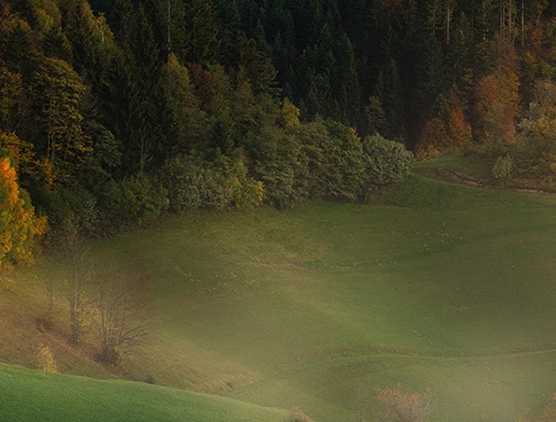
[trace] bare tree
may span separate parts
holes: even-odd
[[[61,237],[60,244],[63,260],[68,271],[66,296],[69,303],[71,338],[72,344],[78,344],[82,334],[82,328],[85,316],[85,308],[87,303],[85,290],[87,281],[90,275],[91,265],[88,248],[84,245],[76,227],[72,224],[68,224],[63,230]],[[51,294],[52,290],[50,290],[49,295]]]
[[[135,270],[130,270],[124,276],[111,266],[103,265],[96,273],[95,317],[100,351],[99,358],[102,362],[111,365],[117,365],[126,352],[148,334],[151,326],[145,318],[143,312],[148,303],[145,286],[146,272],[143,265],[135,266]]]

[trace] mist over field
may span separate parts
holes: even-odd
[[[0,13],[0,413],[8,421],[102,420],[335,422],[514,421],[542,422],[556,419],[554,255],[556,172],[556,6],[548,0],[382,0],[3,0]]]

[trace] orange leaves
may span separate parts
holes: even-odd
[[[483,135],[486,140],[498,140],[506,142],[513,142],[515,139],[516,131],[515,120],[518,113],[520,99],[518,90],[520,84],[517,75],[513,72],[504,73],[502,72],[495,72],[480,79],[477,91],[477,113],[482,127]]]
[[[23,263],[32,263],[37,239],[46,232],[46,218],[35,218],[34,210],[26,193],[20,190],[17,181],[17,175],[8,158],[0,158],[0,270],[11,268],[12,264]]]
[[[466,122],[465,116],[461,107],[450,110],[449,122],[448,123],[448,128],[453,145],[460,147],[467,142],[472,141],[472,130],[470,125]]]
[[[2,205],[0,205],[3,209],[12,207],[16,205],[19,198],[19,187],[16,181],[16,174],[15,169],[12,168],[10,162],[8,158],[0,159],[0,190],[4,192],[3,197],[5,198]]]
[[[434,117],[425,123],[418,142],[416,146],[416,155],[418,160],[424,160],[433,158],[440,155],[449,144],[450,140],[444,121],[438,117]]]

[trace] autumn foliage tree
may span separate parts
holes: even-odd
[[[27,193],[19,187],[16,171],[8,157],[2,157],[0,161],[0,270],[10,268],[15,264],[21,263],[28,264],[33,263],[39,239],[46,232],[46,217],[36,217],[34,208]]]
[[[464,114],[463,110],[460,106],[451,110],[448,123],[448,129],[451,140],[453,145],[458,148],[462,147],[466,142],[470,142],[472,139],[472,131],[471,127],[467,121]]]
[[[415,149],[416,151],[416,158],[419,160],[424,160],[433,158],[440,155],[446,148],[450,142],[450,140],[445,122],[439,117],[434,117],[427,121],[424,126]]]
[[[478,100],[477,105],[477,112],[481,126],[483,138],[488,141],[493,141],[514,142],[516,135],[516,118],[518,113],[519,103],[519,79],[515,73],[502,74],[498,71],[483,78],[479,83],[477,93]]]
[[[519,110],[520,97],[519,92],[520,82],[517,74],[516,63],[516,56],[513,47],[500,38],[491,43],[489,54],[493,56],[490,72],[480,79],[477,86],[476,97],[476,110],[481,136],[486,141],[514,142],[516,138],[516,120]]]
[[[461,93],[458,86],[454,84],[445,96],[448,108],[447,125],[448,134],[450,139],[450,145],[456,148],[461,148],[466,143],[472,141],[472,129],[470,124],[464,111],[463,102],[461,98]]]

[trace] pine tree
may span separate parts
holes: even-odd
[[[84,161],[85,155],[91,151],[91,143],[89,138],[84,134],[82,126],[83,117],[82,113],[83,99],[86,89],[81,78],[65,61],[54,58],[43,58],[35,74],[31,90],[41,129],[41,138],[37,140],[37,151],[41,154],[53,165],[58,177],[65,178],[78,172],[79,165]]]

